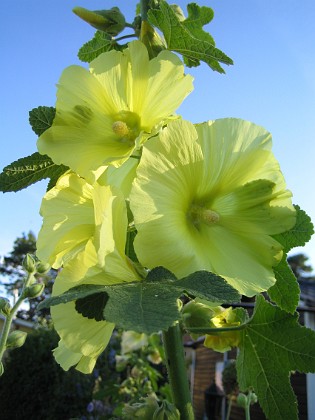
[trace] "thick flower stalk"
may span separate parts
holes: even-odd
[[[251,123],[236,119],[223,119],[205,123],[195,126],[187,121],[179,120],[172,122],[160,134],[158,139],[148,141],[144,146],[141,160],[130,196],[130,203],[138,233],[134,244],[139,261],[146,267],[164,266],[180,278],[198,270],[204,269],[219,274],[244,295],[250,296],[267,289],[275,283],[273,268],[282,259],[282,246],[271,236],[291,229],[295,223],[295,211],[291,201],[291,194],[286,188],[284,179],[271,149],[271,135],[262,128]]]
[[[37,143],[39,152],[50,156],[55,163],[64,164],[93,184],[110,164],[119,167],[149,136],[154,134],[176,110],[184,99],[193,89],[191,76],[184,74],[184,66],[176,55],[168,51],[161,52],[156,58],[149,60],[147,49],[140,41],[134,41],[122,52],[113,50],[102,54],[90,63],[90,71],[78,66],[71,66],[65,69],[58,84],[56,108],[56,116],[52,126],[41,135]]]

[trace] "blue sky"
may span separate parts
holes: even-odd
[[[226,68],[226,76],[215,73],[204,64],[194,69],[187,69],[195,78],[195,89],[178,111],[185,118],[195,122],[225,117],[235,117],[242,118],[263,126],[273,134],[274,152],[279,161],[289,189],[293,192],[294,201],[315,220],[314,167],[315,145],[315,33],[314,29],[315,13],[315,4],[313,0],[214,0],[198,2],[213,8],[215,13],[214,21],[207,27],[219,47],[233,59],[236,65]],[[2,59],[0,71],[2,90],[0,105],[0,125],[2,149],[0,156],[0,169],[19,158],[36,152],[36,137],[28,123],[28,111],[40,105],[54,106],[57,82],[63,69],[72,64],[81,64],[77,58],[77,51],[82,45],[93,37],[94,30],[74,15],[71,10],[76,5],[96,10],[119,6],[130,22],[133,18],[133,11],[136,2],[131,1],[87,0],[59,0],[49,1],[37,0],[11,1],[5,0],[0,9],[1,26],[0,43]],[[46,188],[46,182],[41,182],[21,192],[0,194],[0,256],[9,252],[16,237],[31,229],[36,235],[40,228],[41,219],[38,213],[42,197]],[[315,267],[315,236],[302,251],[310,257],[310,261]],[[186,1],[178,1],[179,5],[185,10]]]

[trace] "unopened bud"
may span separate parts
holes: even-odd
[[[243,408],[246,408],[247,404],[247,396],[245,394],[241,393],[237,396],[237,405]]]
[[[180,416],[179,412],[174,405],[165,400],[164,400],[159,408],[157,408],[153,415],[152,419],[155,420],[179,420]]]
[[[51,266],[47,263],[41,262],[37,262],[36,265],[36,269],[37,273],[42,274],[46,274],[51,268]]]
[[[166,49],[166,45],[164,41],[156,31],[147,21],[143,20],[141,24],[140,40],[144,43],[147,48],[149,54],[149,58],[151,59],[157,56],[161,51]]]
[[[27,336],[27,333],[22,331],[14,331],[10,333],[7,339],[6,346],[8,348],[17,348],[23,346]]]
[[[9,300],[5,298],[1,297],[0,300],[0,313],[4,314],[5,315],[9,315],[11,310],[11,306]]]
[[[45,286],[46,285],[42,284],[37,283],[27,287],[24,291],[24,297],[27,298],[35,298],[41,295],[44,290]]]
[[[25,258],[24,256],[23,265],[24,269],[29,273],[34,273],[36,270],[36,266],[35,259],[30,254],[26,254]]]
[[[126,24],[124,16],[120,11],[118,7],[114,7],[108,10],[101,10],[91,11],[82,7],[74,7],[73,12],[83,20],[88,23],[93,27],[97,29],[105,32],[113,36],[117,35],[124,30]]]

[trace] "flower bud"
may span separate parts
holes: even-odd
[[[9,315],[11,310],[11,306],[9,300],[5,298],[1,297],[0,300],[0,313],[2,313],[4,315]]]
[[[7,339],[6,346],[6,348],[17,348],[23,346],[27,336],[27,333],[22,331],[17,330],[10,333]]]
[[[36,265],[35,260],[32,255],[28,254],[25,255],[23,262],[23,268],[29,273],[34,273],[36,270]]]
[[[165,400],[164,400],[159,408],[157,408],[153,415],[152,419],[155,420],[179,420],[180,416],[179,412],[174,405]]]
[[[147,48],[149,54],[149,58],[151,59],[157,56],[161,51],[166,49],[166,46],[164,41],[151,25],[146,21],[142,21],[141,25],[140,40],[144,43]]]
[[[243,408],[246,408],[247,406],[247,396],[245,394],[241,393],[237,396],[237,405]]]
[[[91,11],[82,7],[74,7],[73,12],[83,20],[88,23],[93,27],[97,29],[105,32],[113,36],[117,35],[124,30],[126,22],[124,16],[120,11],[118,7],[114,7],[108,10],[101,10]]]
[[[51,268],[51,266],[47,263],[41,262],[37,262],[36,265],[36,270],[38,274],[46,274]]]
[[[214,315],[214,310],[205,304],[193,301],[189,301],[184,307],[182,313],[185,325],[188,330],[191,327],[209,327],[211,319]]]
[[[131,405],[126,404],[124,408],[123,409],[123,418],[127,420],[139,419],[144,420],[152,420],[153,416],[155,412],[158,408],[158,404],[155,398],[150,396],[148,397],[143,399],[143,402],[139,403],[135,403]]]
[[[35,298],[41,295],[44,290],[45,286],[46,285],[42,284],[37,283],[27,287],[24,291],[24,297],[27,298]]]

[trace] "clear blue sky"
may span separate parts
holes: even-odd
[[[214,0],[198,2],[214,8],[215,18],[208,28],[216,41],[218,47],[234,59],[235,65],[226,69],[226,75],[215,74],[205,65],[188,71],[195,76],[195,89],[178,111],[183,117],[195,122],[224,117],[237,117],[249,120],[263,126],[273,134],[274,152],[280,163],[288,185],[294,195],[294,203],[298,204],[315,220],[314,167],[315,145],[315,0]],[[94,30],[74,15],[71,10],[76,5],[96,10],[108,8],[117,5],[131,21],[136,1],[81,0],[27,0],[13,1],[4,0],[0,8],[1,28],[0,42],[2,61],[0,71],[2,90],[0,105],[1,154],[0,159],[0,169],[13,161],[36,151],[36,137],[28,123],[28,111],[40,105],[54,106],[57,82],[63,69],[72,64],[80,64],[77,58],[77,50],[94,35]],[[21,192],[0,194],[0,256],[9,252],[16,237],[31,229],[36,235],[42,222],[38,213],[41,200],[46,188],[46,182],[41,182]],[[304,249],[315,267],[315,237]],[[178,1],[179,5],[185,10],[186,1]]]

